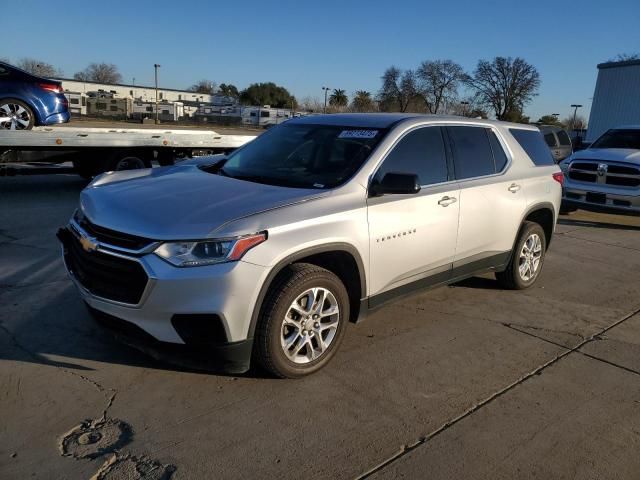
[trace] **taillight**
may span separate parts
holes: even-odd
[[[552,174],[553,179],[562,185],[563,185],[564,181],[564,176],[563,172],[557,172]]]
[[[55,93],[61,93],[64,91],[62,86],[58,84],[48,83],[38,83],[39,87],[46,91],[52,92]]]

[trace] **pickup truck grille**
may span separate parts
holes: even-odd
[[[569,169],[568,175],[570,179],[583,182],[614,186],[631,187],[636,187],[640,186],[640,168],[633,165],[629,165],[596,161],[577,160],[572,162]]]
[[[86,233],[95,238],[102,243],[132,250],[140,250],[154,242],[153,240],[146,238],[120,232],[96,225],[91,222],[82,214],[76,214],[75,219],[78,224]]]
[[[68,269],[79,283],[94,295],[107,299],[134,305],[139,303],[148,282],[148,277],[142,265],[137,261],[96,251],[87,252],[82,246],[77,237],[67,230],[63,230],[58,235],[63,244],[65,261]]]

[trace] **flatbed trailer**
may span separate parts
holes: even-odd
[[[251,141],[256,136],[246,135],[224,135],[208,130],[93,128],[59,127],[40,127],[27,131],[0,130],[0,176],[7,175],[36,174],[74,171],[84,177],[89,178],[105,171],[151,167],[151,162],[155,160],[162,166],[170,165],[178,160],[195,156],[229,152]],[[73,169],[59,165],[66,162],[72,162]]]

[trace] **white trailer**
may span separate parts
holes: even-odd
[[[256,136],[242,135],[222,135],[210,130],[89,128],[59,127],[38,127],[28,131],[0,130],[0,175],[33,174],[62,172],[68,173],[70,169],[50,168],[65,162],[73,162],[74,171],[84,177],[89,178],[105,171],[151,167],[151,162],[155,160],[162,166],[173,164],[177,160],[203,155],[229,152],[251,141]]]

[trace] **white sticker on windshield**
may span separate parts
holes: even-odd
[[[343,130],[340,134],[338,138],[350,138],[369,139],[373,138],[377,135],[378,131],[376,130]]]

